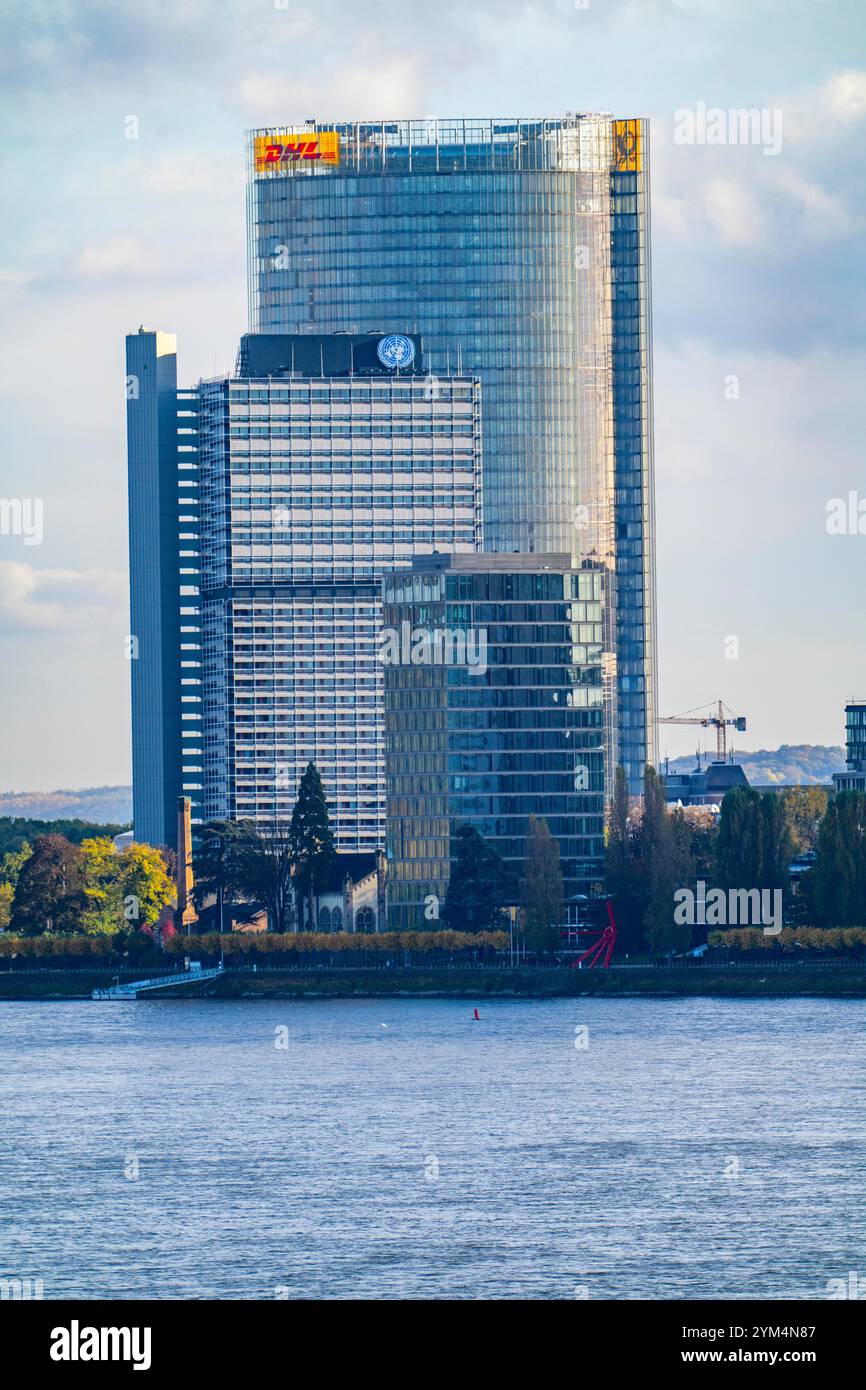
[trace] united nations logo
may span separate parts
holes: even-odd
[[[415,345],[409,336],[393,334],[380,339],[377,349],[377,355],[381,363],[389,369],[405,368],[411,365],[415,357]]]

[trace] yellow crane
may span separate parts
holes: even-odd
[[[678,716],[660,717],[657,723],[673,725],[697,725],[703,727],[714,727],[716,731],[717,748],[716,763],[725,763],[727,759],[727,728],[731,727],[741,732],[746,730],[746,717],[734,715],[732,711],[719,700],[717,705],[702,706]],[[711,714],[702,712],[707,710],[713,710]]]

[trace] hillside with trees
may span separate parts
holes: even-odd
[[[0,816],[51,821],[63,820],[105,824],[118,824],[122,827],[130,826],[132,818],[132,787],[122,785],[82,789],[63,789],[51,791],[12,791],[0,792]]]
[[[782,745],[779,749],[747,751],[735,748],[734,759],[742,767],[749,782],[761,786],[780,784],[830,784],[833,773],[845,770],[846,750],[840,746],[806,745]],[[669,759],[670,772],[689,773],[695,769],[695,756],[692,754]],[[714,757],[714,750],[701,755],[704,766]]]

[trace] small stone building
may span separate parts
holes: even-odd
[[[314,905],[315,929],[321,932],[377,932],[386,930],[386,869],[384,853],[379,851],[366,853],[348,853],[338,855],[331,872],[317,894]]]

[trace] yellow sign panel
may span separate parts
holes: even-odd
[[[272,171],[284,172],[292,165],[315,161],[333,165],[340,164],[340,140],[338,131],[290,131],[266,136],[256,136],[254,143],[255,165],[257,173]]]
[[[619,120],[613,122],[613,145],[612,166],[615,172],[641,172],[641,122],[637,119]]]

